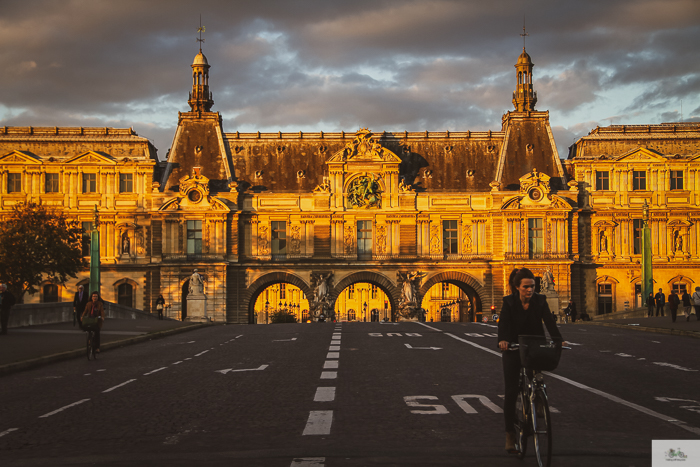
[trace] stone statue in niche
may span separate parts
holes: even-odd
[[[138,231],[136,235],[136,251],[138,255],[142,256],[145,254],[144,241],[144,235],[142,231]]]
[[[130,240],[128,234],[128,232],[125,232],[122,237],[122,254],[126,255],[130,254]]]
[[[541,286],[541,290],[543,293],[554,289],[554,280],[552,272],[551,267],[547,266],[547,268],[543,275]]]
[[[200,295],[204,293],[204,285],[202,276],[199,274],[197,269],[194,269],[192,276],[190,277],[189,288],[189,294],[195,294]]]
[[[608,251],[608,242],[607,237],[604,231],[600,231],[599,249],[600,253],[607,253]]]
[[[419,303],[417,303],[417,292],[421,281],[427,274],[419,271],[409,272],[403,272],[399,271],[397,274],[397,281],[401,288],[402,296],[399,304],[398,315],[404,319],[413,320],[417,318],[420,311]]]
[[[683,249],[683,239],[680,230],[676,230],[674,233],[674,243],[673,241],[674,249],[674,253],[682,253]]]

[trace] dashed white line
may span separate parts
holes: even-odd
[[[338,359],[339,357],[339,352],[328,352],[326,358],[329,359]]]
[[[334,387],[318,387],[314,398],[314,402],[329,402],[335,400],[335,396],[336,388]]]
[[[85,399],[78,401],[48,413],[38,417],[39,418],[45,418],[54,415],[67,409],[74,406],[81,404],[90,400],[91,399]]]
[[[325,360],[323,368],[326,369],[337,369],[339,364],[340,363],[336,360]]]
[[[185,361],[193,359],[189,357],[184,359]]]
[[[336,379],[337,377],[337,372],[333,371],[325,371],[321,373],[321,375],[320,379]]]
[[[329,347],[329,351],[338,351],[340,350],[340,346],[338,345],[332,345],[330,346]]]
[[[324,410],[322,411],[311,411],[305,428],[302,435],[326,435],[330,434],[333,416],[333,410]]]
[[[294,458],[291,464],[290,467],[324,467],[325,463],[325,457],[314,457],[312,458]]]
[[[206,350],[197,354],[195,354],[195,357],[201,356],[202,355],[210,351],[208,350]]]
[[[96,370],[98,372],[102,372],[107,370],[105,369],[100,369]]]
[[[130,380],[115,386],[104,391],[102,392],[105,393],[110,392],[118,388],[130,383],[134,381],[136,381],[136,379],[130,379]]]
[[[172,363],[172,365],[176,365],[182,363],[182,361],[179,361]]]
[[[2,437],[14,431],[16,431],[20,428],[11,428],[1,432],[0,433],[0,437]]]
[[[339,340],[332,340],[331,343],[331,345],[340,345],[341,343],[341,341]]]
[[[168,367],[162,367],[151,371],[144,374],[144,376],[150,375],[154,373],[158,372],[167,368]]]

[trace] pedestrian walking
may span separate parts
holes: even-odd
[[[565,312],[570,318],[571,322],[574,324],[577,318],[577,312],[575,304],[572,300],[569,300],[568,306],[566,307]]]
[[[8,290],[6,284],[2,284],[0,287],[0,334],[7,334],[8,325],[11,307],[15,304],[15,298],[13,294]]]
[[[665,295],[662,288],[659,288],[659,290],[657,294],[655,296],[656,314],[657,318],[659,315],[663,317],[664,316],[664,310],[666,299]]]
[[[692,297],[694,304],[694,309],[696,317],[696,320],[700,320],[700,286],[699,286],[695,288],[695,292],[693,293]],[[689,321],[690,316],[688,316],[686,321]]]
[[[681,299],[684,309],[684,313],[687,318],[687,322],[693,309],[690,295],[688,294],[687,290],[684,290]]]
[[[158,315],[158,319],[161,320],[163,319],[163,311],[165,307],[165,302],[164,298],[162,294],[160,294],[156,301],[156,308]]]
[[[74,296],[73,307],[73,315],[74,319],[73,321],[74,327],[77,323],[79,328],[82,329],[82,314],[89,300],[88,294],[84,290],[84,285],[79,285],[77,291]]]
[[[668,301],[673,324],[676,320],[678,307],[680,303],[680,300],[674,288],[672,290]]]
[[[654,317],[655,300],[653,292],[650,292],[647,299],[646,303],[648,310],[647,318],[648,317]]]

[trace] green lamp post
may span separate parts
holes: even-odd
[[[97,205],[95,205],[94,214],[91,233],[90,254],[90,293],[95,292],[100,293],[100,254],[99,233],[98,229],[99,223]]]
[[[645,200],[643,208],[642,250],[641,272],[642,284],[642,306],[644,306],[649,295],[653,290],[652,253],[651,230],[649,223],[649,206]]]

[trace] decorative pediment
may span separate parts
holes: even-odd
[[[662,156],[659,152],[646,148],[637,148],[632,150],[631,150],[615,159],[618,162],[637,162],[637,161],[650,163],[651,162],[665,162],[666,158]]]
[[[365,128],[360,130],[356,133],[353,141],[349,143],[341,150],[335,153],[327,162],[372,162],[395,163],[401,163],[401,159],[394,153],[375,141],[373,133],[369,130]]]
[[[538,172],[536,168],[533,168],[532,172],[525,175],[519,179],[520,185],[520,193],[526,194],[534,201],[538,201],[545,195],[549,194],[551,190],[550,185],[550,181],[551,177],[544,173]],[[539,195],[532,190],[536,189],[539,193],[540,198],[535,198]]]
[[[116,165],[116,160],[110,156],[106,154],[93,151],[89,151],[87,152],[73,157],[66,160],[64,163],[67,164],[81,165],[86,164],[101,164]]]
[[[21,151],[15,150],[0,157],[0,164],[18,164],[22,165],[33,164],[33,165],[42,164],[42,160],[33,154]]]
[[[180,196],[187,196],[190,191],[195,190],[199,191],[202,196],[209,196],[209,179],[205,176],[201,175],[201,167],[193,167],[193,171],[192,175],[182,177],[179,181],[179,192]]]
[[[668,222],[667,223],[667,228],[688,228],[692,226],[692,224],[688,221],[679,219],[675,219]]]
[[[619,224],[611,220],[605,220],[601,220],[594,224],[594,226],[598,228],[615,227]]]
[[[501,207],[501,210],[512,210],[533,209],[571,209],[571,205],[565,198],[555,195],[549,194],[534,201],[529,195],[516,195],[505,200]]]
[[[159,211],[195,210],[222,211],[228,212],[230,210],[226,204],[218,198],[209,195],[209,180],[206,176],[200,175],[201,167],[193,167],[193,174],[179,179],[179,192],[177,198],[168,201],[159,208]]]

